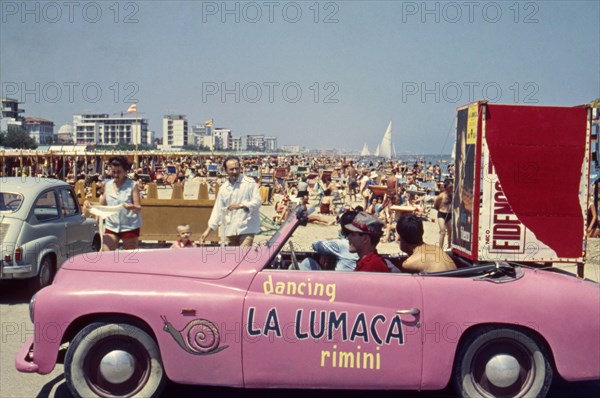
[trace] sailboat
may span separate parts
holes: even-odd
[[[394,151],[392,141],[392,122],[390,121],[387,128],[380,145],[378,147],[379,153],[375,155],[382,157],[386,159],[391,159]]]
[[[361,156],[365,157],[370,156],[370,153],[368,148],[367,143],[365,143],[361,152]]]
[[[374,155],[375,157],[379,157],[380,155],[380,145],[378,144],[375,150]]]

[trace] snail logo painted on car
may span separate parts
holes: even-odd
[[[204,319],[195,319],[190,321],[182,330],[178,330],[167,320],[166,316],[161,315],[164,325],[163,330],[171,335],[181,348],[187,352],[194,355],[204,355],[215,354],[229,347],[227,345],[219,347],[220,341],[220,337],[218,329],[211,321]]]

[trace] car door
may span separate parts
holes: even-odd
[[[85,223],[85,218],[81,212],[74,193],[69,187],[62,187],[58,190],[60,201],[62,214],[64,223],[67,254],[69,257],[89,251],[91,247],[91,235],[88,227]]]
[[[66,233],[64,223],[61,217],[60,208],[60,204],[58,196],[54,189],[46,190],[39,194],[34,203],[31,216],[31,222],[24,224],[23,238],[28,242],[24,255],[31,261],[37,263],[39,256],[42,252],[54,252],[57,257],[57,265],[61,265],[66,258]]]
[[[264,270],[254,278],[245,300],[244,317],[243,361],[245,384],[250,387],[279,386],[285,387],[413,389],[419,387],[421,378],[422,346],[419,328],[422,306],[421,288],[415,277],[407,274],[390,274],[359,272]]]

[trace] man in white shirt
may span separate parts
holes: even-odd
[[[227,180],[219,189],[211,215],[208,222],[208,226],[200,238],[200,244],[204,243],[209,233],[220,226],[225,229],[224,233],[229,246],[252,246],[254,235],[260,231],[260,209],[262,202],[257,184],[252,178],[241,175],[241,164],[240,159],[234,156],[230,156],[225,159],[223,166],[228,176]]]

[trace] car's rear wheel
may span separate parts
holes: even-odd
[[[66,382],[73,395],[80,397],[152,397],[159,396],[164,386],[166,380],[158,347],[154,339],[146,332],[140,328],[126,323],[92,323],[80,331],[72,341],[67,351],[64,368]]]
[[[454,384],[457,394],[462,397],[544,397],[550,388],[553,372],[545,346],[532,334],[517,329],[488,327],[477,331],[466,338],[459,350],[455,361],[454,378]]]
[[[46,254],[40,261],[38,274],[30,280],[30,285],[31,291],[36,292],[41,289],[51,284],[53,280],[55,272],[55,265],[52,256]]]

